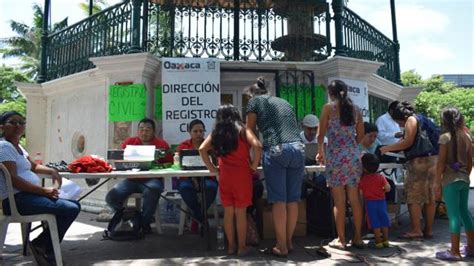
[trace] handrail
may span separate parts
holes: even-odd
[[[342,30],[344,34],[343,41],[343,48],[349,57],[364,59],[382,62],[385,64],[379,68],[378,75],[394,82],[396,82],[395,64],[396,56],[397,50],[394,42],[369,23],[347,7],[344,6],[342,24]]]
[[[99,12],[85,18],[63,29],[59,31],[55,31],[55,32],[48,35],[48,38],[53,37],[58,34],[63,33],[61,32],[67,31],[71,28],[73,28],[78,25],[94,19],[99,16],[100,16],[104,13],[108,13],[107,12],[116,8],[119,6],[126,4],[130,2],[130,0],[124,0],[124,1],[108,7],[104,9]]]

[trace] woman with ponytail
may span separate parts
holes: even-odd
[[[416,157],[407,159],[406,166],[406,176],[404,186],[408,208],[410,216],[411,230],[399,236],[400,239],[407,240],[421,240],[424,238],[429,239],[433,237],[433,226],[436,208],[433,184],[436,171],[436,164],[438,151],[437,147],[433,147],[433,150],[427,154],[420,155]],[[399,125],[405,129],[404,137],[398,142],[394,144],[382,147],[380,150],[383,155],[387,152],[406,150],[412,147],[418,134],[418,127],[426,132],[430,123],[432,127],[436,127],[429,119],[420,114],[416,114],[413,106],[407,102],[399,102],[390,115]],[[423,230],[420,221],[423,213],[425,222]],[[421,122],[426,120],[426,123]]]
[[[304,146],[300,137],[299,127],[293,107],[283,99],[269,95],[263,78],[258,78],[257,83],[247,88],[247,93],[251,98],[248,103],[246,121],[248,133],[257,129],[263,134],[263,145],[264,149],[263,166],[267,191],[268,202],[272,204],[272,214],[276,235],[277,244],[263,251],[268,254],[279,257],[286,257],[293,249],[292,237],[295,229],[298,216],[298,203],[301,199],[301,192],[305,161]]]
[[[335,80],[329,84],[328,89],[329,96],[332,102],[325,104],[321,113],[320,124],[317,137],[319,150],[316,159],[320,162],[325,164],[326,170],[327,183],[331,190],[334,202],[334,213],[338,238],[333,240],[329,246],[346,249],[345,228],[346,194],[351,205],[354,218],[354,234],[352,238],[352,246],[358,248],[364,248],[361,236],[362,214],[358,185],[362,172],[362,165],[360,159],[360,151],[358,145],[364,137],[364,126],[361,114],[359,110],[352,102],[347,93],[347,86],[343,81]],[[328,139],[327,152],[323,143],[326,134]]]
[[[237,108],[231,105],[223,105],[218,109],[214,128],[211,134],[204,140],[199,149],[201,156],[209,171],[219,173],[219,189],[220,197],[224,210],[224,228],[228,242],[228,255],[234,254],[243,255],[247,254],[249,250],[246,245],[246,235],[247,227],[246,208],[252,204],[252,174],[256,171],[260,161],[261,153],[261,144],[252,131],[246,131]],[[218,159],[218,168],[209,160],[209,150],[213,150]],[[250,146],[254,150],[253,159],[251,159],[249,151]],[[234,234],[237,228],[237,242]]]
[[[439,150],[434,187],[436,198],[441,201],[441,187],[443,197],[447,207],[450,231],[451,233],[451,250],[436,252],[436,258],[444,260],[456,261],[461,259],[461,255],[470,257],[474,257],[474,224],[468,206],[469,186],[470,180],[469,176],[472,169],[472,153],[471,144],[472,140],[469,134],[464,131],[464,120],[462,115],[457,108],[447,108],[443,110],[441,119],[444,133],[440,135],[439,142]],[[466,231],[467,241],[467,245],[460,250],[460,237],[461,223]]]

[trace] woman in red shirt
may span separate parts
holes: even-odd
[[[178,189],[182,198],[188,207],[192,210],[195,219],[202,223],[203,220],[203,212],[198,200],[197,193],[200,188],[200,184],[196,178],[190,178],[184,177],[179,180],[178,185]],[[191,121],[188,127],[188,131],[191,138],[182,142],[178,147],[178,151],[187,149],[198,150],[199,147],[204,140],[205,128],[203,121],[196,119]],[[206,195],[206,211],[214,201],[216,197],[218,184],[214,177],[206,177],[205,183]],[[193,223],[191,230],[193,231],[197,231],[197,224]]]

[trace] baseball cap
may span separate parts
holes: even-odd
[[[312,128],[317,127],[318,127],[319,123],[319,118],[318,120],[317,116],[310,114],[309,114],[304,117],[302,122],[303,126]]]

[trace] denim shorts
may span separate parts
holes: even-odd
[[[263,166],[265,177],[267,192],[267,198],[269,203],[283,202],[285,203],[296,202],[300,201],[301,195],[302,180],[303,180],[305,165],[304,166],[305,158],[304,145],[300,142],[292,142],[264,148]]]

